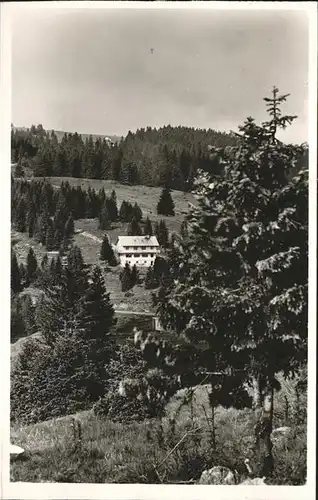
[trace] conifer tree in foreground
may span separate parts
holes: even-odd
[[[46,342],[49,345],[53,345],[59,335],[68,335],[75,328],[80,302],[87,290],[88,282],[87,273],[87,269],[82,257],[79,247],[73,246],[67,255],[67,266],[63,269],[60,258],[54,260],[54,273],[50,284],[45,291],[45,297],[38,307],[37,314],[38,322]]]
[[[100,254],[100,259],[107,262],[111,266],[115,266],[117,265],[117,261],[111,244],[109,241],[107,234],[105,234],[101,247]]]
[[[275,390],[280,386],[275,376],[280,372],[292,377],[307,361],[308,209],[308,174],[305,169],[292,174],[303,148],[280,142],[275,135],[297,117],[283,114],[279,108],[289,95],[278,95],[278,89],[274,88],[271,98],[265,98],[270,119],[259,126],[249,117],[240,128],[240,146],[217,150],[225,174],[220,178],[202,172],[198,180],[198,206],[188,215],[189,235],[180,245],[170,265],[170,280],[156,294],[158,316],[164,327],[186,336],[192,351],[186,366],[192,369],[195,365],[202,379],[212,372],[224,372],[227,383],[234,384],[245,382],[252,388],[255,423],[254,448],[254,461],[257,475],[269,477],[274,467],[271,438]],[[222,398],[230,394],[228,387]]]
[[[44,335],[44,341],[38,342],[33,338],[23,348],[18,359],[17,365],[12,374],[11,395],[11,418],[28,423],[35,422],[87,409],[107,391],[108,383],[108,364],[113,352],[115,345],[112,329],[115,323],[114,314],[100,269],[94,269],[84,294],[76,299],[74,295],[74,281],[69,268],[63,269],[64,281],[61,287],[54,288],[57,293],[49,295],[49,303],[43,295],[40,312],[50,316],[54,305],[55,314],[51,319],[50,335]],[[37,317],[41,326],[43,318]]]
[[[171,196],[171,192],[169,188],[168,187],[164,187],[161,194],[159,201],[157,205],[157,213],[160,215],[164,215],[171,216],[175,215],[174,204],[173,200]]]
[[[107,372],[107,365],[115,346],[112,328],[116,323],[113,306],[110,301],[109,294],[106,290],[104,279],[100,268],[97,265],[93,270],[88,288],[80,305],[80,310],[78,316],[78,331],[76,335],[82,341],[86,360],[84,368],[87,370],[87,365],[90,361],[94,377],[90,377],[90,387],[89,392],[94,395],[95,400],[103,394],[105,382],[105,376]]]

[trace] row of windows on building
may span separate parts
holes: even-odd
[[[138,251],[142,252],[141,251],[145,252],[149,251],[148,252],[152,250],[152,247],[130,247],[127,246],[123,247],[125,251],[131,251],[133,252]]]
[[[133,261],[129,260],[125,261],[130,265],[132,265],[136,264],[138,267],[138,265],[147,264],[153,265],[154,263],[154,261],[153,260],[149,261],[145,259],[146,260],[140,261]]]
[[[152,258],[156,255],[152,253],[150,254],[145,254],[133,253],[135,254],[130,255],[132,254],[120,254],[124,257],[127,258],[132,257],[137,258],[141,257],[146,258]]]

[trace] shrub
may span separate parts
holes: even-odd
[[[99,400],[94,406],[94,411],[96,415],[105,416],[114,421],[123,422],[128,422],[132,420],[138,421],[163,415],[166,403],[172,392],[170,390],[170,382],[168,378],[163,376],[160,370],[156,369],[149,369],[147,362],[143,359],[140,353],[135,346],[127,345],[119,346],[117,357],[110,362],[109,371],[111,379],[111,384],[104,397]]]
[[[28,424],[42,421],[52,418],[62,416],[91,408],[94,401],[98,399],[99,394],[104,391],[108,382],[106,368],[102,377],[99,369],[90,357],[87,348],[75,335],[62,336],[57,339],[54,345],[50,347],[45,343],[36,339],[30,339],[25,345],[19,356],[16,366],[11,375],[11,420],[24,424]]]

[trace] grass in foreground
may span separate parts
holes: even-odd
[[[252,415],[250,411],[218,408],[216,414],[216,449],[213,449],[210,429],[202,407],[207,405],[204,388],[200,388],[194,409],[189,406],[183,408],[175,427],[169,419],[173,416],[180,400],[181,394],[173,399],[167,408],[167,415],[161,422],[158,419],[124,425],[95,417],[90,411],[77,414],[76,418],[80,423],[80,432],[73,426],[73,416],[65,417],[25,427],[13,427],[11,431],[11,441],[25,448],[27,452],[25,460],[11,463],[11,481],[52,482],[121,483],[179,483],[198,479],[203,470],[214,465],[222,465],[242,470],[243,459],[250,456],[252,428]],[[304,484],[306,475],[306,437],[304,425],[293,428],[291,435],[274,447],[276,472],[270,484]],[[169,454],[174,447],[186,433],[189,433],[173,453]]]

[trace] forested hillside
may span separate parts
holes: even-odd
[[[233,134],[229,134],[208,130],[204,130],[186,127],[175,127],[167,126],[157,129],[149,127],[137,130],[135,133],[129,132],[125,138],[118,142],[111,142],[106,138],[89,136],[84,137],[76,133],[65,133],[61,139],[59,134],[54,131],[47,132],[39,125],[24,130],[12,129],[11,137],[12,145],[12,161],[31,168],[34,176],[62,176],[111,180],[131,185],[140,184],[151,186],[162,186],[167,185],[171,188],[186,191],[192,189],[194,176],[199,168],[211,173],[220,173],[219,161],[211,155],[211,147],[235,146],[238,142],[238,138]]]

